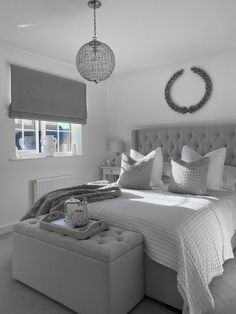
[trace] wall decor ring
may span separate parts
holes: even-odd
[[[171,89],[176,80],[183,74],[184,70],[184,69],[177,71],[170,79],[167,83],[165,90],[165,98],[169,106],[169,107],[178,112],[183,114],[188,113],[192,113],[202,108],[209,99],[212,93],[212,88],[213,90],[211,78],[209,76],[205,71],[197,67],[193,67],[192,66],[191,71],[198,75],[204,80],[205,84],[205,93],[203,97],[196,105],[192,105],[189,107],[183,107],[178,105],[172,100],[171,93]]]

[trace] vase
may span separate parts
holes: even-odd
[[[42,151],[45,155],[46,156],[54,156],[55,152],[56,152],[56,148],[57,140],[53,135],[47,135],[41,138]]]

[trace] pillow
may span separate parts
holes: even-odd
[[[163,183],[165,186],[169,184],[170,178],[170,176],[164,175],[163,175],[162,179]]]
[[[155,159],[154,159],[152,171],[151,176],[150,185],[153,187],[162,187],[163,185],[162,179],[163,171],[163,158],[162,151],[161,147],[159,147],[154,150],[155,154]],[[144,155],[140,153],[135,150],[131,149],[130,152],[130,157],[136,160],[137,161],[139,161],[145,157]]]
[[[144,190],[151,189],[150,182],[153,165],[153,164],[155,157],[155,151],[154,151],[149,154],[139,161],[137,161],[125,154],[122,154],[121,166],[121,170],[119,178],[117,182],[122,188],[137,189]]]
[[[226,149],[227,148],[223,147],[222,148],[212,151],[206,154],[204,157],[209,157],[210,161],[209,164],[209,168],[207,182],[207,188],[211,190],[222,190],[223,188],[223,176],[224,166],[226,154]],[[202,156],[196,152],[196,151],[189,147],[185,145],[186,146],[183,146],[181,158],[183,161],[190,162],[195,161],[201,158]]]
[[[171,167],[171,162],[164,162],[163,165],[163,176],[166,176],[170,177],[171,175],[171,170],[172,172]]]
[[[225,165],[224,169],[223,180],[223,184],[224,188],[229,189],[233,191],[235,191],[236,177],[236,167],[230,166]]]
[[[170,192],[187,194],[206,195],[207,187],[207,176],[209,164],[209,158],[205,157],[189,163],[179,159],[171,160],[172,169],[172,173],[171,175],[168,189]]]

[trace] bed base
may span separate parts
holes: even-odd
[[[177,273],[173,270],[169,268],[155,262],[145,255],[145,295],[151,298],[166,304],[174,308],[181,310],[183,306],[183,300],[180,294],[177,289]]]
[[[145,295],[151,298],[166,304],[170,306],[179,310],[182,310],[183,306],[183,300],[180,294],[177,289],[177,273],[173,270],[160,264],[155,262],[145,255]],[[231,240],[232,249],[236,249],[236,231]]]

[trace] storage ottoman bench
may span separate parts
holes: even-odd
[[[144,296],[144,276],[143,253],[143,238],[140,234],[116,228],[111,227],[107,230],[93,236],[86,240],[80,240],[60,234],[41,229],[37,219],[30,219],[25,221],[17,223],[14,227],[13,236],[13,278],[20,281],[68,307],[77,313],[82,314],[125,314],[131,310]]]

